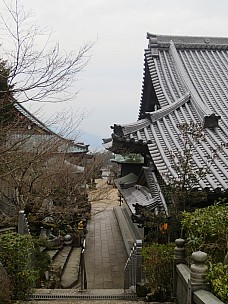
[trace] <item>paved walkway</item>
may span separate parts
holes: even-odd
[[[127,255],[119,228],[118,224],[113,211],[113,207],[119,205],[117,191],[110,186],[98,184],[98,189],[93,192],[91,197],[92,205],[92,217],[88,225],[88,233],[86,239],[85,261],[86,265],[87,279],[88,289],[123,289],[124,279],[124,266],[127,259]],[[106,194],[106,197],[100,197],[98,193],[103,193],[102,195]]]

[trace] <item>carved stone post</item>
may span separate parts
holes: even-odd
[[[192,259],[194,262],[190,267],[190,278],[188,286],[188,299],[187,304],[192,304],[193,302],[192,297],[194,292],[201,289],[204,290],[210,290],[209,285],[210,284],[205,283],[204,278],[207,272],[208,268],[205,264],[205,263],[207,259],[207,255],[206,253],[201,251],[197,251],[192,254]]]
[[[19,210],[18,221],[18,234],[23,235],[25,231],[25,222],[24,220],[25,214],[23,210],[21,210],[20,212]]]
[[[185,240],[181,238],[175,240],[176,246],[174,250],[173,268],[173,294],[174,298],[176,298],[177,288],[177,276],[176,265],[181,264],[186,264],[185,253],[185,249],[184,244],[185,246]]]
[[[207,255],[206,253],[201,251],[197,251],[192,254],[192,259],[194,262],[195,263],[191,265],[190,270],[191,270],[190,275],[190,280],[191,284],[200,285],[204,285],[204,277],[207,272],[208,268],[205,264],[205,263],[207,259]]]
[[[174,250],[174,260],[176,264],[181,264],[179,263],[186,264],[185,253],[185,249],[184,244],[185,246],[185,240],[181,238],[175,240],[176,246]]]

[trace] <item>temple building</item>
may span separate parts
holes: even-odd
[[[228,38],[174,36],[158,35],[147,33],[148,47],[145,51],[143,84],[138,118],[136,122],[121,125],[115,124],[111,127],[113,131],[111,138],[103,140],[105,148],[117,154],[125,154],[130,153],[143,155],[144,161],[138,171],[131,172],[131,163],[123,175],[116,181],[116,185],[125,203],[132,214],[132,218],[137,221],[137,215],[140,220],[140,210],[143,208],[157,213],[161,212],[168,217],[170,207],[176,198],[175,194],[182,192],[189,196],[183,200],[182,209],[201,207],[211,204],[220,197],[228,197]]]

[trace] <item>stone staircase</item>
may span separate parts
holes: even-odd
[[[74,247],[71,251],[65,264],[61,278],[61,287],[65,289],[68,289],[74,287],[78,282],[80,265],[81,249],[82,248],[78,248]]]
[[[79,278],[80,261],[81,253],[81,248],[68,246],[64,246],[62,249],[58,250],[48,250],[46,251],[52,259],[51,268],[55,270],[56,272],[58,269],[61,274],[60,287],[66,289],[74,287],[78,282]]]
[[[55,268],[61,267],[62,271],[60,286],[58,289],[37,289],[31,299],[33,304],[46,303],[63,303],[63,302],[70,303],[80,301],[80,303],[84,303],[87,301],[96,301],[96,303],[101,302],[104,304],[109,303],[118,304],[122,303],[125,304],[127,300],[132,303],[142,304],[144,303],[143,299],[138,298],[135,292],[130,289],[125,290],[123,289],[94,289],[80,290],[79,273],[79,269],[81,254],[81,248],[77,248],[69,246],[65,246],[60,250],[49,250],[48,253],[52,259],[52,266],[57,267]],[[126,249],[130,250],[135,240],[139,238],[137,234],[133,230],[134,227],[131,226],[128,216],[121,206],[114,211],[122,231],[121,232],[125,243]],[[151,304],[155,304],[155,302],[150,302]],[[170,302],[165,304],[171,304]]]

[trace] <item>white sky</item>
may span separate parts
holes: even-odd
[[[144,50],[147,46],[146,33],[178,35],[219,36],[228,36],[228,0],[121,0],[20,0],[26,10],[32,10],[39,25],[48,28],[53,31],[52,39],[59,41],[61,47],[66,51],[77,50],[83,43],[98,40],[92,50],[92,57],[88,67],[78,76],[79,80],[75,85],[80,92],[77,97],[76,101],[63,104],[46,104],[42,111],[47,116],[63,109],[71,109],[75,112],[84,110],[91,113],[80,126],[83,131],[95,134],[101,137],[109,137],[112,131],[109,127],[115,123],[125,123],[137,121],[143,75]],[[34,110],[35,106],[29,109]]]

